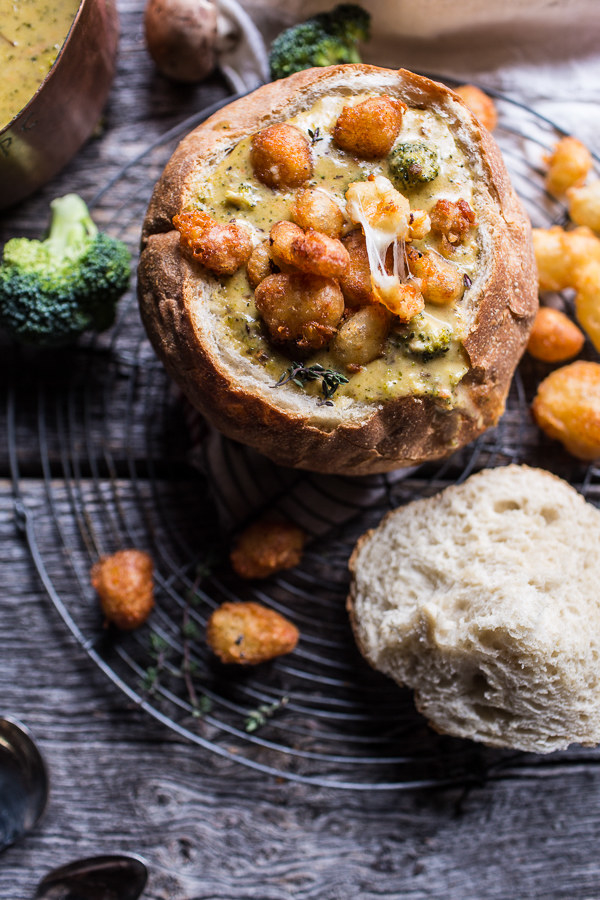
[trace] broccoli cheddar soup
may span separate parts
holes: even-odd
[[[327,96],[288,121],[271,125],[231,147],[206,183],[188,196],[182,212],[174,219],[184,249],[216,279],[208,299],[221,342],[264,371],[272,382],[314,395],[317,403],[336,404],[380,402],[407,395],[432,397],[446,409],[460,405],[460,382],[470,367],[462,344],[471,323],[472,297],[481,275],[482,237],[478,221],[475,177],[466,154],[440,111],[408,107],[398,99],[382,94],[363,94],[351,97]]]
[[[0,128],[4,127],[26,105],[48,73],[68,34],[81,0],[0,0],[0,70],[2,74],[0,81]]]

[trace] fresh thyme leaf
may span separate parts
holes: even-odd
[[[142,689],[146,692],[150,692],[155,685],[158,678],[158,668],[155,666],[149,666],[146,670],[143,677],[142,682]]]
[[[182,627],[182,635],[186,638],[193,640],[197,639],[200,633],[198,627],[194,621],[189,620],[184,623]]]
[[[207,577],[212,574],[213,569],[218,562],[222,552],[214,546],[205,550],[204,558],[197,563],[195,570],[196,579],[202,579]]]
[[[245,721],[245,731],[248,733],[253,733],[261,727],[275,714],[283,709],[289,702],[289,697],[285,696],[271,704],[262,705],[249,713]]]
[[[194,718],[202,718],[212,710],[212,700],[205,695],[200,695],[193,707],[192,714]]]
[[[343,384],[348,383],[349,379],[345,376],[333,370],[323,370],[322,374],[323,386],[322,388],[325,400],[329,400],[337,390],[340,385]]]
[[[313,128],[308,128],[307,131],[313,145],[318,142],[323,140],[323,138],[320,134],[320,127]]]
[[[180,629],[182,648],[181,662],[179,666],[174,665],[175,649],[165,637],[153,631],[150,632],[148,654],[152,662],[144,672],[141,678],[142,689],[146,692],[156,691],[159,681],[163,681],[170,686],[176,678],[183,680],[190,704],[195,714],[204,714],[206,703],[202,696],[198,697],[192,678],[198,671],[198,664],[192,657],[190,643],[201,638],[200,629],[191,616],[191,609],[202,602],[202,596],[199,592],[200,585],[204,579],[210,575],[214,567],[220,560],[222,552],[218,547],[209,545],[205,550],[202,559],[195,565],[194,580],[184,593],[185,602]]]
[[[154,632],[151,632],[150,637],[150,643],[151,649],[154,655],[164,654],[168,648],[168,644],[166,640],[162,637]]]
[[[186,603],[193,607],[197,607],[201,603],[202,599],[198,594],[198,589],[202,581],[211,575],[216,565],[220,563],[222,555],[222,549],[209,546],[204,552],[203,558],[196,564],[194,572],[195,576],[192,586],[186,590],[184,596]]]
[[[299,362],[293,362],[286,372],[284,372],[272,387],[279,387],[291,382],[301,388],[308,382],[316,381],[320,379],[323,396],[323,400],[318,400],[318,405],[332,405],[331,399],[340,385],[348,383],[349,379],[342,374],[334,370],[325,368],[318,363],[307,367]]]
[[[467,288],[471,287],[472,283],[472,281],[468,274],[464,273],[464,284],[466,288]]]

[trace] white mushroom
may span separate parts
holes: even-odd
[[[176,81],[192,83],[200,81],[211,73],[216,65],[218,36],[218,21],[217,8],[211,0],[148,0],[145,10],[144,21],[146,41],[149,52],[160,72],[167,77]]]

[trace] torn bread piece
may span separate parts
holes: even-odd
[[[481,472],[431,498],[417,501],[389,513],[378,527],[361,537],[351,557],[352,582],[348,605],[357,645],[373,667],[414,690],[416,706],[438,731],[492,745],[544,753],[578,743],[591,746],[600,742],[600,601],[598,596],[600,512],[565,482],[543,470],[513,465]]]

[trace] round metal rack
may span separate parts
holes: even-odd
[[[277,468],[246,449],[201,430],[155,358],[140,323],[133,289],[123,300],[114,329],[62,353],[59,367],[51,353],[32,354],[13,347],[15,378],[8,391],[9,446],[14,485],[16,515],[50,599],[80,645],[128,698],[180,735],[214,753],[273,776],[323,786],[371,790],[397,790],[571,770],[600,759],[595,751],[578,749],[546,757],[496,751],[433,733],[414,709],[411,694],[369,669],[354,646],[345,610],[348,559],[356,538],[389,508],[431,494],[485,466],[519,462],[541,465],[570,480],[595,503],[600,498],[599,471],[570,457],[538,433],[529,417],[529,403],[546,367],[526,358],[516,373],[505,416],[497,427],[444,462],[423,466],[404,478],[394,474],[366,479],[331,478]],[[254,599],[283,613],[297,625],[302,635],[295,653],[249,670],[220,666],[204,646],[204,627],[212,609],[229,599]],[[550,121],[506,97],[495,94],[499,112],[497,137],[516,188],[536,226],[566,222],[565,208],[544,191],[543,155],[562,133]],[[226,560],[230,528],[261,507],[280,509],[306,527],[312,539],[298,568],[257,583],[243,583],[231,573]],[[148,624],[129,635],[104,628],[88,572],[98,556],[130,545],[149,550],[156,563],[156,608]],[[184,122],[140,153],[94,198],[93,214],[100,226],[137,250],[141,224],[153,185],[180,138],[217,108],[220,104]],[[43,476],[44,502],[29,492],[28,476]]]

